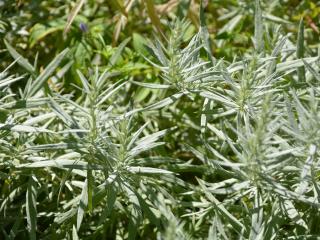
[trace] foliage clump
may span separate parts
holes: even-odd
[[[26,238],[31,239],[296,239],[312,239],[320,236],[319,164],[320,131],[319,58],[317,50],[306,42],[314,40],[309,30],[316,31],[314,25],[307,29],[302,18],[293,35],[287,25],[293,20],[273,15],[273,5],[267,6],[257,0],[230,4],[230,12],[221,21],[229,20],[212,40],[210,28],[221,23],[206,24],[204,5],[201,1],[199,22],[190,22],[185,11],[192,8],[194,2],[178,4],[177,16],[168,13],[168,33],[166,34],[152,1],[145,1],[148,15],[157,32],[156,36],[148,41],[135,32],[132,38],[124,38],[116,48],[107,43],[115,43],[122,37],[116,24],[114,36],[105,37],[99,17],[95,18],[97,30],[87,22],[94,12],[119,10],[120,24],[127,24],[127,15],[134,1],[100,8],[92,1],[79,1],[67,19],[62,21],[65,29],[56,22],[51,22],[46,26],[37,22],[31,29],[29,43],[31,50],[38,42],[47,43],[36,34],[36,28],[46,36],[57,31],[64,32],[63,48],[58,44],[56,48],[48,43],[47,49],[56,49],[52,60],[42,63],[40,54],[21,54],[16,39],[5,21],[0,20],[0,34],[7,32],[3,45],[8,58],[14,58],[13,62],[4,61],[5,68],[0,74],[0,230],[4,239]],[[230,51],[236,44],[230,36],[253,40],[241,42],[237,52]],[[218,11],[225,14],[224,1],[215,1],[205,6],[209,9],[222,3]],[[11,4],[7,3],[2,13],[8,15]],[[61,12],[45,0],[57,15]],[[72,28],[74,23],[81,23],[80,30]],[[253,24],[241,28],[248,18]],[[86,12],[77,16],[83,6]]]

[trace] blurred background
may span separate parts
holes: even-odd
[[[7,50],[4,39],[20,54],[33,63],[37,62],[39,72],[58,53],[67,47],[71,48],[74,63],[70,74],[65,76],[68,82],[78,78],[74,69],[80,69],[86,73],[92,64],[102,66],[106,64],[117,46],[129,37],[128,46],[130,50],[121,63],[122,68],[138,75],[144,71],[148,71],[147,67],[137,63],[144,63],[141,54],[148,55],[144,45],[156,35],[162,41],[166,41],[170,27],[176,19],[186,19],[191,23],[183,40],[187,41],[199,29],[199,0],[171,0],[167,1],[153,0],[80,0],[76,1],[66,0],[0,0],[0,65],[3,69],[13,61],[12,55]],[[242,54],[252,43],[249,33],[253,31],[254,0],[203,0],[207,28],[210,34],[212,47],[215,57],[232,61],[237,55]],[[271,24],[281,24],[284,29],[295,34],[300,18],[304,19],[306,31],[305,36],[306,40],[311,48],[307,51],[317,51],[319,36],[319,24],[320,2],[308,0],[270,0],[261,2],[265,21]],[[19,65],[11,69],[14,73],[19,73]]]

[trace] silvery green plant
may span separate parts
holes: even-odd
[[[200,31],[186,44],[182,38],[188,27],[187,22],[177,20],[168,39],[163,43],[156,39],[149,49],[152,55],[147,60],[161,72],[161,82],[150,83],[112,72],[115,64],[125,52],[129,39],[120,44],[111,57],[108,66],[93,67],[85,74],[78,70],[79,84],[74,86],[75,92],[65,93],[61,80],[73,63],[68,57],[69,49],[59,53],[43,71],[38,71],[37,62],[31,64],[8,43],[4,44],[17,63],[27,71],[25,76],[10,76],[7,69],[0,74],[0,147],[1,187],[0,199],[1,229],[6,239],[12,239],[16,237],[54,239],[108,238],[119,239],[303,239],[319,237],[319,136],[319,57],[305,56],[307,47],[304,42],[303,21],[299,24],[297,37],[286,34],[278,26],[264,23],[260,1],[255,0],[253,45],[244,56],[235,56],[232,62],[215,58],[212,54],[203,12],[201,12]],[[132,92],[141,89],[154,89],[150,102],[138,104],[128,100]],[[11,85],[23,79],[26,83],[16,92]]]
[[[224,176],[225,181],[209,183],[199,178],[200,200],[193,203],[186,203],[187,206],[196,206],[201,209],[195,213],[189,213],[183,216],[196,216],[200,225],[205,222],[213,222],[209,229],[209,235],[212,239],[219,238],[229,239],[237,236],[253,239],[274,239],[280,236],[287,237],[310,236],[315,232],[312,224],[318,217],[311,219],[305,211],[312,211],[319,207],[317,197],[318,184],[314,177],[314,171],[311,177],[311,163],[317,154],[318,127],[312,124],[310,114],[317,112],[314,108],[317,104],[314,85],[308,84],[305,79],[303,70],[306,66],[315,79],[319,79],[318,72],[310,65],[318,61],[318,57],[303,58],[303,28],[300,22],[296,59],[291,54],[295,51],[290,49],[292,44],[288,36],[283,36],[278,30],[271,36],[265,36],[275,44],[270,50],[264,48],[264,29],[259,1],[256,0],[254,50],[249,58],[244,58],[231,64],[225,63],[220,65],[214,74],[209,72],[209,77],[216,76],[212,84],[197,86],[199,95],[204,98],[204,103],[201,121],[201,131],[205,148],[203,153],[192,147],[193,153],[205,164],[209,164],[217,174]],[[295,224],[289,234],[281,229],[291,222]],[[307,110],[301,102],[306,98],[310,99],[310,106],[314,106]],[[165,80],[169,79],[167,70],[176,66],[167,65],[163,71]],[[242,202],[243,210],[233,207],[238,201]],[[209,70],[207,64],[199,71],[203,73]],[[194,190],[185,194],[194,196],[198,191]],[[163,56],[159,47],[156,57]],[[205,77],[200,77],[199,82],[207,81]],[[289,125],[295,126],[296,131],[290,130]],[[298,147],[296,142],[300,140],[303,146]],[[190,45],[180,52],[188,52]],[[291,137],[296,132],[300,132],[300,136]],[[308,141],[301,139],[304,133]],[[192,65],[197,67],[198,62],[194,61]],[[289,97],[283,92],[292,92]],[[302,135],[298,125],[304,129]],[[292,105],[297,106],[294,114]],[[314,191],[307,188],[314,185]],[[177,67],[176,76],[181,72]],[[312,118],[317,122],[315,114]],[[235,215],[243,215],[238,219]],[[159,57],[159,62],[164,63]],[[224,201],[219,201],[217,196]],[[296,91],[300,93],[299,98]]]

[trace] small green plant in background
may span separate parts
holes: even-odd
[[[169,14],[170,24],[164,26],[165,20],[159,18],[156,1],[117,1],[108,8],[117,10],[121,20],[130,25],[130,11],[144,3],[151,23],[155,26],[156,33],[152,40],[146,40],[136,33],[121,40],[117,47],[112,47],[112,37],[106,39],[103,24],[94,24],[99,18],[88,21],[94,13],[103,12],[104,8],[92,1],[73,3],[73,11],[57,28],[50,21],[47,25],[35,24],[32,28],[30,38],[31,49],[43,40],[35,32],[47,31],[43,36],[48,44],[53,39],[68,39],[55,47],[48,45],[48,49],[56,49],[51,61],[41,62],[41,54],[22,54],[15,43],[14,33],[8,33],[3,45],[12,62],[0,74],[0,235],[5,239],[272,239],[311,239],[319,237],[319,142],[320,138],[319,113],[319,57],[313,45],[307,43],[314,40],[309,31],[311,27],[302,19],[294,27],[294,33],[290,32],[291,19],[272,15],[276,0],[269,6],[257,1],[230,1],[229,8],[221,0],[210,3],[192,1],[176,11],[182,13],[196,5],[200,7],[199,30],[190,37],[195,28],[192,13],[185,14],[190,20]],[[211,28],[222,23],[208,24],[207,11],[214,6],[220,6],[217,12],[231,11],[221,21],[229,20],[214,38]],[[52,10],[59,11],[53,3],[47,2]],[[50,37],[56,30],[62,34]],[[2,29],[5,33],[7,26],[5,22]],[[167,7],[175,1],[169,1]]]

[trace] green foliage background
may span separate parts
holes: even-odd
[[[318,1],[274,0],[270,1],[228,0],[211,0],[207,1],[185,0],[158,1],[154,0],[100,0],[74,1],[0,0],[0,231],[0,239],[316,239],[320,237],[319,158],[320,137],[319,92],[319,21],[320,5]]]

